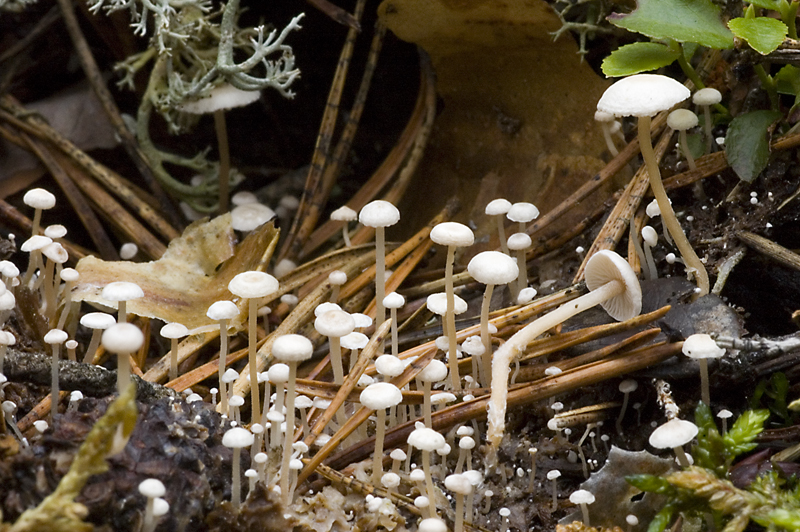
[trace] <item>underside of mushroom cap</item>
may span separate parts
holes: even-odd
[[[620,281],[625,288],[621,294],[605,301],[601,305],[611,317],[619,321],[627,320],[636,316],[641,312],[642,302],[641,288],[638,279],[629,264],[619,254],[606,250],[602,250],[592,255],[586,265],[585,274],[586,285],[591,290],[595,290],[609,282],[615,280]]]

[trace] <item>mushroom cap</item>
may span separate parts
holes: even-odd
[[[80,319],[80,324],[91,329],[107,329],[116,323],[116,319],[109,314],[101,312],[92,312],[83,315]]]
[[[61,344],[68,339],[68,334],[64,331],[60,329],[51,329],[45,334],[43,338],[46,343],[52,345]]]
[[[231,220],[231,227],[235,230],[245,232],[251,231],[274,218],[276,215],[274,211],[268,207],[259,203],[250,203],[237,206],[230,212]]]
[[[16,337],[11,332],[5,331],[0,331],[0,345],[10,346],[16,344]],[[0,384],[6,381],[0,380]],[[0,377],[4,374],[0,373]]]
[[[652,116],[659,112],[664,111],[689,98],[691,92],[683,85],[677,81],[666,76],[654,74],[636,74],[617,81],[606,90],[598,102],[597,109],[617,116],[633,116],[637,117]]]
[[[624,287],[624,292],[600,304],[611,317],[619,321],[627,320],[636,316],[641,312],[642,300],[641,288],[635,273],[627,262],[617,254],[608,250],[602,250],[592,255],[587,264],[585,270],[586,285],[590,290],[594,290],[607,283],[614,280],[620,281]]]
[[[494,251],[484,251],[474,256],[470,261],[467,267],[469,274],[477,281],[484,284],[498,285],[509,283],[516,279],[519,274],[519,269],[515,260],[502,252]]]
[[[551,470],[547,472],[546,478],[549,480],[554,480],[560,477],[562,473],[558,470]]]
[[[447,532],[448,530],[446,523],[442,520],[438,518],[428,518],[421,520],[418,526],[418,532]]]
[[[532,240],[530,236],[526,233],[514,233],[508,238],[507,243],[509,249],[513,251],[524,250],[529,248],[532,244]]]
[[[462,474],[452,474],[445,477],[444,484],[447,489],[459,495],[469,495],[473,490],[473,484]]]
[[[239,378],[240,374],[233,368],[228,368],[223,374],[222,378],[222,382],[227,383],[231,383],[235,381]]]
[[[365,334],[358,332],[354,331],[340,338],[340,344],[343,348],[352,350],[355,349],[363,349],[369,343],[369,338]]]
[[[331,284],[335,286],[341,286],[347,282],[347,274],[340,270],[334,270],[329,274],[328,279]]]
[[[0,296],[0,311],[4,311],[11,310],[16,306],[16,300],[14,294],[8,290],[4,290]]]
[[[424,382],[438,382],[444,380],[446,377],[448,372],[447,365],[440,361],[433,359],[417,375],[417,378]]]
[[[228,290],[235,295],[244,298],[261,298],[276,292],[279,288],[279,281],[274,277],[264,272],[256,271],[247,271],[236,275],[231,280],[228,285]]]
[[[470,336],[461,344],[461,348],[463,352],[469,355],[474,356],[481,356],[485,351],[485,347],[479,336]]]
[[[131,323],[118,323],[110,327],[104,331],[101,338],[101,342],[104,348],[108,351],[117,354],[128,354],[133,353],[140,349],[144,342],[144,336],[141,330]]]
[[[431,395],[431,405],[443,405],[454,402],[458,399],[455,394],[448,392],[441,392]]]
[[[54,240],[59,238],[63,238],[67,233],[66,227],[60,224],[53,224],[46,227],[44,231],[44,235]]]
[[[598,110],[594,113],[594,120],[600,122],[612,122],[615,118],[613,114]]]
[[[165,338],[174,339],[182,338],[188,334],[188,329],[185,325],[175,322],[171,322],[173,323],[168,323],[163,326],[160,331],[160,335]]]
[[[446,246],[463,247],[471,246],[474,242],[474,233],[470,228],[463,224],[456,222],[442,222],[433,227],[430,233],[430,237],[432,241],[440,245]]]
[[[577,490],[570,494],[569,499],[573,504],[591,504],[595,502],[595,496],[590,492],[581,488],[580,490]]]
[[[693,439],[698,434],[698,427],[693,423],[688,421],[675,418],[657,427],[649,437],[649,442],[652,447],[660,449],[665,449],[678,447],[684,445]]]
[[[165,495],[166,491],[164,484],[160,480],[153,478],[149,478],[139,483],[138,491],[144,496],[149,498],[162,497]]]
[[[360,403],[371,410],[380,410],[395,406],[402,401],[402,393],[398,387],[390,383],[381,382],[368,385],[360,394]]]
[[[330,219],[336,221],[355,221],[358,217],[358,213],[351,208],[345,205],[333,211],[330,216]]]
[[[52,243],[52,239],[48,237],[41,235],[33,235],[22,243],[20,250],[24,252],[29,252],[42,249],[46,246]]]
[[[406,460],[407,456],[405,452],[401,449],[398,448],[393,450],[390,453],[390,458],[394,460],[402,461]]]
[[[206,97],[199,99],[182,103],[177,107],[183,112],[193,114],[203,114],[212,113],[219,110],[225,110],[248,105],[256,101],[260,98],[260,91],[247,91],[239,89],[227,83],[223,83],[210,91]]]
[[[272,364],[267,371],[269,380],[272,383],[281,383],[288,382],[289,376],[290,371],[288,365],[281,363],[276,364]]]
[[[215,321],[232,319],[240,313],[238,307],[231,301],[224,300],[220,301],[217,301],[211,304],[207,311],[207,317]]]
[[[127,301],[137,299],[144,296],[143,290],[136,283],[123,281],[118,281],[107,284],[103,289],[101,295],[102,298],[108,301]]]
[[[234,395],[230,398],[229,403],[229,405],[235,407],[240,407],[244,405],[245,401],[243,397],[239,395]]]
[[[326,312],[332,310],[342,310],[338,304],[330,302],[323,302],[315,307],[314,313],[315,317],[319,317]]]
[[[706,87],[695,92],[692,98],[693,104],[702,106],[709,105],[714,105],[720,103],[722,98],[721,92],[714,88]]]
[[[657,200],[653,199],[646,207],[646,213],[648,217],[653,218],[661,215],[659,204],[658,206]]]
[[[258,199],[256,195],[250,191],[239,191],[232,195],[230,199],[231,203],[235,206],[242,205],[250,203],[258,203]]]
[[[313,343],[307,338],[298,334],[288,334],[277,337],[272,346],[272,353],[275,358],[283,362],[300,362],[311,358],[313,351]]]
[[[434,451],[442,447],[445,443],[445,437],[438,432],[430,428],[424,427],[418,427],[408,435],[407,443],[418,449],[429,452]]]
[[[78,280],[80,275],[78,271],[73,268],[66,267],[68,268],[63,268],[59,274],[60,279],[65,282],[73,282]]]
[[[301,409],[307,409],[313,407],[313,400],[307,396],[303,395],[298,395],[295,399],[295,408]]]
[[[440,315],[444,315],[447,310],[447,306],[446,293],[442,292],[429,295],[426,301],[426,305],[429,310],[435,314]],[[454,313],[457,315],[464,313],[468,308],[467,303],[460,297],[458,295],[454,295]]]
[[[667,125],[671,128],[677,131],[682,131],[690,129],[697,126],[699,122],[699,120],[696,114],[690,110],[686,109],[677,109],[671,112],[670,112],[667,118]]]
[[[373,227],[386,227],[396,224],[400,218],[400,213],[396,206],[389,202],[382,200],[376,200],[369,203],[362,208],[359,214],[359,222],[366,226]]]
[[[638,382],[633,379],[626,379],[621,381],[618,387],[619,391],[623,393],[631,393],[638,389]]]
[[[2,269],[0,270],[3,276],[8,277],[17,277],[20,273],[18,267],[13,263],[4,259],[0,264]]]
[[[42,254],[49,259],[55,263],[59,264],[63,264],[68,260],[69,256],[67,252],[61,244],[57,242],[53,242],[42,248]]]
[[[656,230],[651,226],[647,225],[642,228],[641,233],[642,237],[644,241],[648,246],[653,247],[657,244],[658,240],[658,234]]]
[[[325,336],[339,338],[353,332],[356,324],[350,314],[342,310],[329,310],[316,318],[314,325],[315,329],[321,334]]]
[[[36,209],[41,209],[45,210],[50,209],[55,206],[56,200],[55,196],[47,190],[40,188],[33,188],[26,192],[23,197],[23,202],[27,205]]]
[[[366,328],[371,326],[373,322],[372,318],[371,318],[365,314],[361,313],[354,313],[350,315],[353,317],[355,324],[355,328],[358,329]]]
[[[508,219],[514,222],[525,223],[529,222],[535,219],[539,216],[539,209],[534,205],[527,202],[519,202],[513,204],[506,215]]]
[[[222,439],[222,444],[229,448],[241,448],[250,446],[254,441],[254,435],[246,429],[241,427],[235,427],[225,432]]]
[[[399,485],[401,480],[399,475],[395,473],[391,472],[386,472],[388,473],[383,474],[381,478],[381,484],[386,488],[395,488]]]
[[[694,334],[685,339],[682,348],[682,353],[688,357],[696,359],[711,358],[720,358],[725,355],[726,350],[717,346],[716,342],[712,339],[709,334]]]
[[[726,409],[723,409],[718,412],[717,417],[721,419],[727,419],[732,418],[733,414],[730,410]]]
[[[405,298],[401,295],[396,292],[390,292],[383,300],[383,304],[385,308],[390,309],[398,309],[402,307],[405,303]]]
[[[376,359],[374,364],[377,372],[382,375],[390,377],[396,377],[403,373],[405,369],[405,365],[403,361],[394,355],[385,354],[380,356]]]
[[[492,216],[504,214],[508,212],[512,205],[509,201],[503,198],[498,198],[493,200],[488,203],[485,209],[485,214]]]

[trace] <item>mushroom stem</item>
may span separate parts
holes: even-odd
[[[57,344],[53,344],[52,349],[51,378],[51,401],[50,424],[53,425],[58,412],[59,394],[59,358],[60,346]]]
[[[592,291],[562,306],[532,322],[516,333],[494,353],[492,362],[491,385],[491,396],[488,413],[488,420],[489,424],[487,438],[488,442],[497,450],[503,436],[510,364],[518,355],[522,353],[529,343],[548,330],[562,323],[573,316],[587,309],[602,303],[622,293],[625,289],[623,283],[617,280],[612,280]]]
[[[492,370],[491,371],[492,362],[491,339],[489,335],[488,321],[491,299],[494,285],[487,283],[482,302],[480,324],[481,338],[484,348],[484,352],[481,357],[482,363],[481,386],[485,387],[489,387]]]
[[[428,508],[430,517],[436,517],[436,508],[434,494],[434,486],[432,481],[430,459],[430,452],[422,449],[422,463],[425,476],[426,494],[428,498],[429,504]]]
[[[101,337],[103,330],[101,329],[94,329],[92,333],[91,339],[84,356],[83,363],[92,364],[94,359],[95,354],[100,343]]]
[[[376,420],[375,445],[373,459],[373,472],[372,481],[374,486],[381,486],[380,481],[383,474],[383,453],[386,424],[386,410],[382,408],[376,411]]]
[[[219,412],[224,415],[227,415],[228,411],[227,385],[223,380],[223,375],[225,371],[228,346],[227,325],[227,320],[218,320],[220,328],[220,349],[218,373],[220,396],[220,407]]]
[[[500,243],[502,252],[508,255],[509,251],[506,238],[504,226],[504,215],[496,215],[497,225]]]
[[[171,338],[170,357],[170,367],[169,380],[172,381],[178,378],[178,338]]]
[[[342,230],[342,234],[345,246],[345,247],[349,248],[353,246],[352,245],[349,234],[349,222],[345,221],[346,222],[343,222]]]
[[[385,296],[385,239],[383,227],[375,227],[376,258],[376,275],[375,279],[376,285],[376,324],[382,324],[385,320],[385,309],[383,303]]]
[[[704,123],[704,131],[706,143],[706,148],[705,153],[710,154],[712,151],[713,144],[712,127],[711,114],[710,109],[710,105],[703,105]]]
[[[709,293],[709,282],[708,275],[703,264],[697,256],[682,229],[676,217],[664,188],[650,137],[650,131],[651,117],[642,115],[638,120],[638,137],[641,151],[648,173],[651,188],[661,211],[662,222],[667,228],[682,256],[690,272],[694,274],[699,289],[698,298]]]
[[[681,130],[679,133],[679,142],[680,148],[684,156],[687,160],[688,165],[690,170],[696,170],[697,168],[695,160],[689,148],[687,140],[687,135],[686,130]]]
[[[619,152],[611,136],[610,125],[612,125],[608,122],[600,122],[603,133],[604,138],[608,149],[612,157],[616,157],[619,153]]]
[[[230,164],[229,148],[225,116],[225,112],[222,108],[214,112],[214,120],[219,152],[219,194],[218,213],[222,214],[228,211],[229,186]]]
[[[681,445],[673,448],[673,450],[681,467],[687,468],[691,465]]]
[[[706,358],[702,358],[698,360],[700,366],[701,388],[701,396],[702,400],[706,405],[710,406],[710,389],[709,384],[708,363]]]
[[[294,402],[295,398],[295,390],[297,362],[287,362],[289,369],[289,379],[287,383],[286,398],[286,430],[280,474],[280,480],[281,494],[284,507],[288,507],[291,502],[291,491],[289,488],[290,467],[291,456],[293,449],[292,444],[294,440],[295,412]]]
[[[248,303],[248,362],[250,378],[251,411],[251,420],[254,422],[260,418],[260,402],[258,378],[258,365],[256,352],[257,340],[256,332],[257,326],[257,309],[258,298],[249,298]]]
[[[456,246],[448,246],[445,275],[447,308],[445,316],[448,339],[448,362],[451,379],[451,385],[453,390],[460,390],[461,388],[458,365],[456,331],[455,320],[455,304],[453,280],[453,266],[455,258],[455,252]]]
[[[232,487],[231,504],[236,508],[240,507],[241,498],[241,494],[240,490],[241,486],[240,473],[240,454],[241,450],[238,446],[233,448],[232,467]]]

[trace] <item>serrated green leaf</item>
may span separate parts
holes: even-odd
[[[780,11],[780,0],[755,0],[748,3],[754,4],[754,6],[777,11]]]
[[[770,153],[769,146],[769,130],[773,123],[783,116],[780,112],[762,110],[739,115],[732,120],[726,136],[725,151],[727,160],[740,179],[749,183],[753,181],[767,165]]]
[[[640,474],[627,476],[624,478],[628,483],[642,491],[663,494],[673,493],[676,489],[665,479],[658,476],[647,474]]]
[[[720,9],[709,0],[638,0],[636,9],[631,14],[613,14],[608,16],[608,20],[614,25],[660,40],[670,39],[680,42],[694,42],[711,48],[728,49],[733,47],[733,34],[720,19]]]
[[[775,74],[774,78],[777,83],[777,89],[779,93],[797,96],[800,95],[800,69],[792,65],[785,65]]]
[[[737,18],[731,19],[728,23],[729,29],[738,37],[744,40],[755,50],[762,55],[766,55],[774,51],[784,40],[788,32],[788,28],[782,21],[767,17],[759,17],[755,18]]]
[[[663,532],[669,524],[672,519],[675,509],[673,506],[668,504],[660,510],[649,524],[647,532]]]
[[[605,58],[601,66],[603,73],[609,77],[626,76],[657,69],[669,65],[677,59],[680,53],[678,50],[673,50],[662,44],[650,42],[637,42],[620,47]]]
[[[726,448],[733,450],[738,447],[746,447],[764,430],[764,424],[769,417],[769,410],[748,410],[743,413],[735,422],[731,428],[723,438]],[[735,454],[741,454],[745,450]]]

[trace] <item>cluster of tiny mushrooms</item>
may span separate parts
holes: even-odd
[[[328,338],[333,382],[343,384],[342,346],[355,352],[365,347],[369,338],[356,330],[385,323],[387,308],[392,320],[392,354],[382,354],[373,362],[379,377],[363,384],[359,404],[376,413],[372,482],[391,493],[399,488],[402,473],[416,483],[414,503],[423,518],[418,524],[419,531],[445,532],[447,528],[436,506],[436,491],[431,472],[431,452],[449,453],[445,437],[431,427],[431,386],[454,391],[480,387],[491,388],[486,437],[489,470],[503,437],[510,366],[531,341],[579,313],[599,304],[615,320],[628,320],[641,312],[641,289],[635,273],[625,260],[610,250],[597,251],[588,261],[584,275],[589,292],[533,320],[495,349],[488,319],[493,288],[506,284],[518,304],[525,305],[537,295],[526,278],[525,252],[532,242],[524,227],[540,214],[534,205],[497,199],[486,205],[486,215],[496,217],[502,251],[481,251],[469,261],[467,272],[485,287],[480,316],[480,333],[457,345],[455,316],[465,311],[467,304],[454,293],[453,272],[456,250],[473,245],[473,231],[457,222],[441,222],[430,231],[430,239],[447,249],[444,293],[429,296],[426,307],[441,317],[445,336],[436,342],[444,361],[433,359],[417,376],[417,388],[424,391],[424,402],[415,428],[408,438],[408,454],[400,449],[391,450],[393,468],[384,473],[384,430],[400,418],[413,419],[414,411],[402,406],[403,391],[389,381],[414,360],[398,358],[396,312],[406,301],[397,293],[384,294],[386,281],[384,229],[401,220],[397,207],[381,199],[365,205],[358,214],[344,206],[331,217],[344,222],[344,240],[349,245],[347,223],[354,220],[376,229],[376,318],[347,313],[333,301],[318,306],[314,326],[319,334]],[[287,508],[292,504],[304,453],[309,453],[305,409],[311,406],[324,410],[330,401],[295,395],[297,365],[311,358],[315,347],[309,339],[296,333],[277,337],[271,347],[272,365],[259,374],[256,362],[256,323],[261,299],[279,290],[279,280],[266,272],[248,271],[235,276],[228,286],[232,300],[217,301],[208,308],[207,317],[220,326],[219,389],[211,389],[212,401],[230,425],[221,442],[233,450],[231,502],[237,506],[241,503],[240,450],[250,446],[253,466],[244,473],[251,485],[263,481],[279,494]],[[20,248],[30,254],[28,270],[23,274],[10,262],[0,263],[4,284],[0,286],[0,316],[6,317],[15,304],[14,289],[19,283],[41,293],[41,312],[52,328],[43,338],[52,348],[52,397],[58,397],[60,346],[65,345],[72,360],[78,343],[68,335],[68,320],[77,320],[75,306],[69,304],[70,292],[79,276],[76,270],[62,266],[69,257],[59,241],[66,231],[59,225],[40,230],[41,211],[54,207],[55,196],[39,188],[25,193],[25,203],[34,208],[33,234]],[[598,102],[598,119],[608,122],[614,117],[637,116],[641,150],[664,229],[675,243],[689,275],[696,279],[698,297],[708,293],[708,274],[683,233],[664,190],[649,136],[651,115],[671,109],[689,97],[689,89],[668,77],[644,74],[628,77],[612,85]],[[121,280],[104,286],[101,297],[118,309],[117,318],[99,311],[80,316],[80,324],[95,331],[82,361],[90,363],[99,344],[118,357],[118,390],[124,390],[130,382],[129,356],[140,349],[145,339],[141,330],[127,321],[126,302],[144,296],[141,287]],[[482,437],[471,426],[458,428],[460,454],[457,467],[442,483],[456,498],[454,530],[460,532],[472,518],[476,491],[483,483],[484,473],[472,468],[471,451]],[[239,410],[245,400],[227,387],[240,376],[225,366],[228,344],[228,324],[240,311],[233,299],[247,300],[251,423],[243,423]],[[654,430],[650,439],[652,447],[674,449],[681,467],[689,464],[682,447],[696,435],[697,427],[667,409],[668,422]],[[706,359],[725,354],[707,334],[687,338],[682,352],[701,361],[702,401],[709,403]],[[138,488],[147,501],[143,530],[154,530],[159,516],[169,512],[162,482],[147,478]],[[179,323],[165,324],[160,334],[171,341],[170,380],[177,378],[177,341],[193,332]],[[581,507],[585,524],[590,524],[587,506],[595,499],[591,493],[579,489],[569,499]],[[697,117],[686,119],[686,109],[670,117],[670,126],[679,131],[697,125]],[[2,371],[4,349],[16,341],[11,333],[0,333],[0,399],[5,381]],[[625,398],[617,423],[618,430],[636,381],[625,379],[619,387]],[[462,353],[472,356],[472,376],[460,376],[458,358]],[[643,236],[649,243],[642,263],[653,264],[650,249],[658,237],[651,228]],[[694,101],[706,110],[705,126],[709,126],[708,105],[715,101],[705,90]],[[13,430],[15,405],[6,400],[2,410]],[[330,416],[342,425],[348,421],[347,404]],[[503,217],[518,224],[518,231],[506,239]],[[553,484],[553,504],[557,504],[556,480],[561,474],[553,469],[546,476]],[[340,287],[347,278],[343,272],[333,271],[330,284]],[[419,451],[420,467],[409,470],[412,449]],[[385,499],[369,495],[369,507],[378,508]],[[531,490],[536,472],[536,450],[532,450]],[[322,433],[313,444],[325,445],[331,437]],[[48,428],[43,419],[35,424],[40,433]],[[300,408],[303,426],[298,426],[295,410]],[[447,401],[456,399],[452,394],[436,392]],[[199,395],[186,394],[189,401],[203,400]],[[628,515],[629,527],[637,518]],[[59,414],[52,408],[51,421]],[[507,518],[508,508],[498,514]]]

